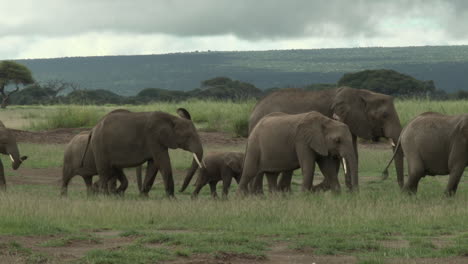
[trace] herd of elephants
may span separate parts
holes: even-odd
[[[427,175],[450,175],[444,194],[449,196],[455,193],[468,161],[468,112],[450,116],[432,112],[423,113],[412,119],[403,129],[396,110],[393,97],[369,91],[347,87],[340,88],[318,91],[307,91],[299,89],[286,89],[273,92],[257,102],[249,118],[249,135],[244,153],[234,152],[209,153],[204,156],[202,143],[188,111],[182,108],[177,109],[178,116],[163,112],[132,112],[121,109],[108,113],[88,132],[83,132],[75,136],[65,148],[61,195],[66,195],[69,182],[74,175],[81,175],[86,183],[88,194],[96,192],[109,193],[124,193],[129,183],[123,172],[124,168],[137,167],[137,180],[140,193],[146,196],[153,185],[157,172],[161,174],[167,196],[174,196],[174,184],[171,162],[168,149],[182,149],[193,153],[193,161],[186,175],[180,191],[185,191],[197,169],[199,173],[192,196],[196,197],[204,185],[209,184],[212,196],[217,197],[216,184],[221,180],[223,185],[223,196],[227,196],[232,179],[239,183],[237,192],[242,195],[263,193],[263,175],[267,178],[269,190],[273,192],[290,192],[293,171],[300,168],[303,176],[302,191],[341,191],[337,172],[343,167],[346,187],[353,192],[359,189],[357,138],[377,140],[384,137],[391,142],[394,154],[388,165],[394,160],[398,184],[405,192],[415,193],[421,178]],[[0,121],[0,152],[10,156],[14,170],[28,157],[21,157],[14,137]],[[314,174],[316,163],[325,178],[319,185],[313,185]],[[3,165],[0,160],[0,189],[6,189]],[[408,164],[408,178],[404,181],[403,160],[405,156]],[[145,177],[142,182],[141,166],[147,162]],[[99,174],[99,180],[93,184],[92,177]],[[389,175],[386,166],[384,174]]]

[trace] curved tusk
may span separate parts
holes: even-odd
[[[343,169],[344,169],[345,174],[347,174],[347,169],[346,162],[345,158],[342,158]]]
[[[12,155],[10,154],[9,156],[12,162],[15,162]]]
[[[193,152],[193,156],[199,166],[199,168],[203,168],[203,166],[199,160],[196,154],[194,153]]]
[[[393,140],[394,139],[391,139],[391,143],[392,147],[395,147],[396,146]]]

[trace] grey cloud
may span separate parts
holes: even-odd
[[[0,36],[10,35],[44,35],[48,36],[69,35],[91,32],[120,32],[142,34],[151,34],[160,33],[178,36],[207,36],[231,34],[243,39],[266,39],[308,37],[337,37],[358,35],[365,36],[379,36],[378,24],[382,19],[389,18],[397,19],[415,17],[432,19],[451,36],[466,35],[468,27],[459,25],[463,20],[468,21],[468,2],[461,0],[456,1],[428,0],[397,0],[391,1],[369,0],[331,0],[325,1],[291,0],[287,1],[261,0],[254,1],[250,0],[200,0],[196,1],[180,0],[166,0],[152,1],[148,0],[118,1],[105,0],[97,1],[46,0],[22,2],[18,0],[17,10],[13,9],[0,25]]]

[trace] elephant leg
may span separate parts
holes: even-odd
[[[149,160],[147,163],[147,167],[144,180],[142,186],[140,193],[143,196],[147,196],[153,185],[158,171],[158,169],[153,160]]]
[[[4,169],[1,159],[0,161],[0,191],[5,191],[6,189],[6,183],[4,171]]]
[[[270,193],[273,193],[278,191],[278,188],[277,181],[279,173],[275,172],[267,172],[269,173],[265,173],[266,178],[267,177],[269,189]]]
[[[113,168],[113,171],[111,179],[108,180],[108,187],[109,193],[115,194],[117,191],[117,179],[115,170]]]
[[[293,173],[294,171],[290,170],[292,171],[285,171],[281,173],[281,176],[278,185],[279,190],[283,192],[291,192],[291,185]]]
[[[408,154],[407,158],[408,168],[408,180],[405,184],[403,188],[403,191],[411,194],[415,194],[417,192],[418,184],[420,180],[423,176],[425,176],[424,168],[424,164],[416,154],[410,155],[412,154]]]
[[[169,155],[167,151],[164,152],[154,156],[154,162],[158,164],[159,164],[159,168],[161,172],[163,180],[166,193],[167,197],[174,197],[174,183],[172,169]]]
[[[116,190],[116,194],[124,194],[124,193],[128,187],[128,180],[122,169],[114,169],[115,171],[115,177],[113,177],[119,179],[120,185]]]
[[[231,185],[232,180],[232,176],[228,177],[223,177],[223,198],[226,199],[229,192],[229,188]]]
[[[451,196],[455,194],[457,190],[459,182],[463,173],[465,168],[464,164],[459,164],[461,165],[455,166],[450,171],[449,180],[445,191],[445,195],[447,196]]]
[[[211,195],[213,199],[217,199],[218,197],[216,189],[217,182],[215,181],[213,181],[209,183],[210,187]]]
[[[246,156],[243,170],[241,178],[238,189],[238,194],[242,195],[246,195],[248,192],[248,185],[255,177],[258,173],[258,167],[257,160],[255,159],[250,158],[251,155],[256,156],[254,152],[253,154],[249,155]]]
[[[314,176],[315,166],[316,155],[312,149],[311,149],[307,146],[301,146],[297,148],[297,155],[300,165],[303,177],[302,190],[304,192],[308,192],[312,190]]]
[[[258,173],[251,182],[250,185],[250,193],[257,195],[262,195],[264,194],[263,189],[263,183],[264,177],[263,173]]]
[[[319,167],[321,171],[325,178],[323,182],[316,187],[315,189],[325,191],[330,189],[334,192],[335,192],[339,193],[341,188],[339,182],[338,178],[338,174],[340,163],[339,159],[331,157],[324,157],[320,159],[319,158],[318,163]]]
[[[92,178],[94,177],[90,176],[82,176],[83,179],[85,183],[87,191],[87,195],[88,197],[92,195],[94,193],[93,189]]]
[[[136,168],[136,174],[138,190],[141,194],[142,190],[142,165],[141,165],[137,167]]]
[[[63,169],[62,181],[61,192],[61,196],[67,196],[68,190],[68,186],[70,181],[74,175],[73,174],[69,168],[67,167]],[[0,181],[0,186],[1,184],[1,179]],[[1,164],[1,160],[0,162]]]

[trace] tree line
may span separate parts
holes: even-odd
[[[96,90],[84,89],[78,84],[61,80],[51,80],[43,82],[35,82],[29,69],[23,65],[10,61],[1,61],[0,66],[0,92],[3,109],[8,104],[24,105],[37,104],[143,104],[158,101],[180,101],[192,98],[203,99],[228,100],[245,100],[251,98],[259,98],[271,92],[285,87],[276,87],[262,90],[249,83],[225,77],[216,77],[201,82],[200,87],[189,91],[170,90],[158,88],[144,88],[135,96],[121,96],[109,90],[100,89]],[[433,81],[423,81],[415,79],[411,76],[387,69],[367,70],[344,74],[336,84],[318,83],[297,87],[307,90],[318,90],[335,88],[341,86],[349,86],[354,88],[365,89],[398,97],[408,98],[421,97],[440,100],[451,99],[468,99],[468,91],[461,90],[455,93],[450,94],[438,89]]]

